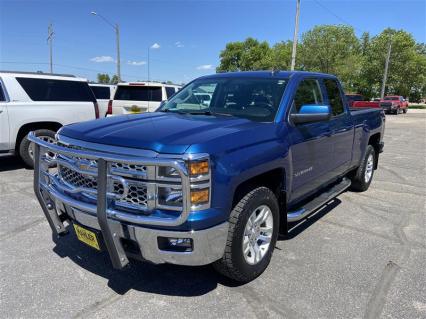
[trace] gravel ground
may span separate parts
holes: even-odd
[[[379,167],[369,190],[364,193],[345,192],[330,204],[292,231],[288,237],[279,241],[268,269],[260,278],[246,285],[238,286],[217,275],[210,267],[180,267],[168,265],[156,266],[137,262],[124,271],[113,271],[107,255],[96,252],[78,242],[73,234],[54,242],[48,225],[32,191],[32,171],[23,168],[19,161],[12,157],[0,157],[0,318],[55,318],[59,317],[96,318],[230,318],[237,316],[244,318],[426,318],[426,244],[425,233],[426,113],[410,112],[404,115],[386,117],[385,152],[381,155]]]

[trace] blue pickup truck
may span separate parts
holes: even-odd
[[[247,282],[259,276],[269,264],[279,233],[286,233],[289,225],[303,219],[345,190],[366,191],[371,183],[383,145],[385,116],[381,109],[349,110],[340,82],[334,75],[300,72],[261,71],[216,74],[199,78],[188,84],[152,113],[114,117],[64,126],[57,134],[55,143],[49,143],[30,133],[29,139],[35,144],[35,169],[34,190],[55,236],[62,236],[73,228],[79,240],[96,249],[108,251],[113,267],[119,269],[125,267],[131,259],[183,265],[204,265],[212,263],[219,272],[237,281]]]

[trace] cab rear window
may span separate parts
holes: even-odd
[[[16,79],[28,95],[33,101],[75,101],[80,102],[85,101],[96,102],[95,98],[87,83],[80,81],[74,81],[50,79],[16,77]]]
[[[162,87],[136,86],[118,86],[115,95],[114,100],[119,100],[142,101],[149,101],[162,102]]]

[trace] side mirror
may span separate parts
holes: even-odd
[[[329,120],[331,117],[331,113],[329,105],[303,105],[300,109],[298,113],[290,114],[290,117],[293,123],[298,124],[316,122]]]

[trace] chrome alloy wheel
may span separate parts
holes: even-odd
[[[367,184],[370,180],[372,176],[373,172],[374,163],[374,159],[373,154],[369,154],[368,159],[367,157],[367,162],[365,172],[365,177],[364,175],[365,181]]]
[[[251,265],[254,265],[260,262],[268,251],[273,233],[273,217],[271,209],[265,205],[261,205],[254,210],[248,220],[244,231],[242,247],[243,245],[243,254],[246,262]]]
[[[31,159],[34,160],[34,149],[35,147],[33,142],[30,142],[29,148],[28,149],[28,153]],[[41,136],[43,135],[37,136],[37,137],[49,143],[55,143],[55,139],[49,136]],[[53,153],[49,152],[45,155],[53,159],[55,156]]]

